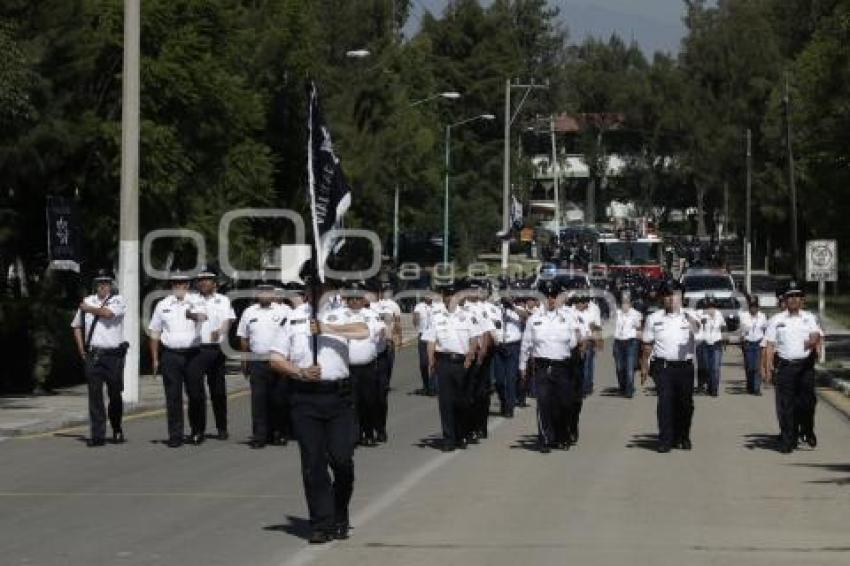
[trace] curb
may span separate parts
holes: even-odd
[[[19,439],[54,434],[89,426],[89,418],[86,414],[51,420],[47,420],[18,428],[0,429],[0,439],[10,439],[15,438]],[[154,411],[164,411],[164,398],[156,401],[148,401],[124,406],[124,419]],[[228,393],[228,399],[239,396],[249,389],[247,385],[240,385]]]
[[[817,391],[818,396],[828,404],[847,418],[850,419],[850,381],[836,377],[828,370],[820,369],[817,372],[817,384],[820,386]]]

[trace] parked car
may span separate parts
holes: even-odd
[[[727,331],[732,332],[738,330],[740,323],[738,312],[744,305],[739,292],[737,291],[733,277],[727,271],[720,269],[689,269],[681,276],[681,283],[684,287],[683,300],[683,307],[698,309],[704,308],[706,298],[713,297],[727,324]]]

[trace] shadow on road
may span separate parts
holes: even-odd
[[[513,444],[508,447],[511,449],[521,449],[533,452],[540,452],[540,446],[537,434],[528,434],[522,436]]]
[[[83,443],[87,442],[88,438],[85,434],[63,433],[57,433],[52,436],[58,438],[66,438],[75,440]]]
[[[725,393],[733,395],[749,395],[749,394],[746,388],[746,384],[745,380],[729,380],[726,382]]]
[[[428,448],[436,450],[442,450],[443,441],[441,435],[431,435],[421,439],[417,442],[412,445],[419,448]]]
[[[744,440],[744,447],[750,450],[760,449],[761,450],[776,451],[778,452],[780,448],[780,441],[778,435],[774,434],[755,433],[743,435]]]
[[[626,445],[627,448],[637,448],[655,452],[658,448],[658,439],[657,434],[652,433],[652,434],[641,433],[639,434],[634,434],[631,439]]]
[[[304,518],[287,515],[286,519],[289,523],[283,524],[269,525],[262,528],[265,531],[284,532],[291,535],[305,540],[309,539],[311,533],[311,529],[309,520]]]
[[[618,387],[607,387],[601,391],[600,396],[605,397],[616,397],[625,398],[625,397]]]
[[[806,483],[822,484],[850,485],[850,463],[840,464],[816,464],[796,463],[791,465],[801,467],[816,468],[834,472],[838,474],[847,474],[844,476],[818,480],[811,480]]]

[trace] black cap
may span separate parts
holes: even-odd
[[[683,290],[682,286],[679,282],[674,279],[669,279],[662,284],[658,292],[662,295],[670,295]]]
[[[458,289],[454,283],[447,283],[440,286],[436,289],[443,295],[452,295],[456,293]]]
[[[559,295],[561,291],[561,286],[554,281],[549,280],[545,280],[540,282],[538,286],[538,291],[542,294],[547,297],[555,297]]]
[[[110,269],[104,268],[98,269],[98,270],[93,278],[93,282],[111,282],[114,280],[114,276]]]
[[[288,283],[283,287],[287,290],[301,293],[305,293],[305,284],[294,281]]]
[[[195,277],[195,279],[216,279],[219,275],[219,270],[214,266],[209,266],[205,265],[201,267],[199,273]]]
[[[259,283],[255,286],[256,290],[261,291],[274,291],[275,289],[275,285],[270,282],[264,281]]]
[[[169,281],[174,282],[188,282],[192,279],[190,276],[179,269],[175,269],[170,272],[169,277]]]
[[[805,291],[803,286],[799,284],[796,280],[791,280],[786,287],[783,296],[787,298],[793,296],[797,296],[801,297],[805,296]]]

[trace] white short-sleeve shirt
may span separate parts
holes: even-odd
[[[288,311],[274,304],[264,307],[258,303],[248,307],[242,314],[237,329],[237,336],[248,341],[251,352],[262,355],[268,353],[281,327],[287,320]]]
[[[227,337],[223,334],[220,335],[217,341],[212,340],[212,331],[220,330],[224,321],[228,320],[233,321],[236,317],[228,297],[216,292],[206,296],[199,294],[197,296],[200,303],[204,306],[207,319],[201,323],[201,344],[208,344],[222,343]]]
[[[786,310],[772,317],[766,329],[764,338],[767,343],[775,344],[778,357],[791,361],[805,359],[811,354],[811,350],[804,347],[804,342],[810,339],[812,334],[824,335],[815,316],[807,311],[799,311],[796,315],[792,315]]]
[[[270,350],[283,356],[300,368],[307,368],[313,365],[313,338],[310,332],[309,308],[305,309],[297,309],[281,328]],[[349,377],[349,340],[343,337],[331,334],[319,334],[318,339],[318,364],[321,368],[321,381],[336,381]],[[357,321],[350,318],[345,307],[324,309],[318,316],[320,324],[343,324]]]
[[[188,294],[181,300],[174,295],[169,295],[157,303],[149,325],[149,331],[160,332],[160,340],[164,346],[168,348],[181,349],[195,347],[200,344],[200,335],[201,323],[190,319],[186,317],[187,311],[193,314],[205,314],[205,310],[195,294]]]
[[[124,341],[123,322],[127,307],[122,295],[111,295],[105,301],[100,299],[95,295],[90,295],[84,299],[86,304],[95,307],[109,309],[113,314],[113,318],[106,318],[100,317],[92,332],[89,347],[109,349],[117,348]],[[88,313],[83,316],[82,312],[78,309],[70,325],[74,328],[81,328],[84,332],[84,341],[87,340],[95,315]]]
[[[670,361],[683,361],[693,359],[695,347],[695,334],[691,327],[690,323],[684,312],[668,313],[662,309],[650,315],[647,319],[643,335],[643,343],[653,344],[652,358]]]

